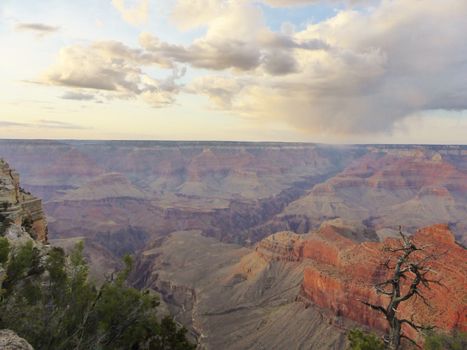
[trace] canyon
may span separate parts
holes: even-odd
[[[137,272],[132,276],[136,285],[150,287],[161,292],[171,313],[191,330],[200,343],[207,348],[250,349],[344,349],[346,344],[346,332],[352,328],[365,326],[375,331],[387,330],[387,323],[382,316],[361,302],[366,301],[385,306],[388,300],[374,291],[373,284],[382,281],[381,264],[384,260],[384,247],[397,245],[396,238],[388,238],[383,242],[355,242],[342,235],[343,228],[326,224],[315,231],[302,235],[286,231],[271,235],[249,248],[220,242],[211,237],[202,236],[200,231],[181,231],[172,233],[165,239],[154,242],[138,258]],[[453,234],[446,225],[435,225],[417,230],[413,241],[422,246],[427,245],[443,254],[433,260],[434,279],[440,279],[442,284],[421,289],[431,305],[427,307],[419,297],[402,306],[400,316],[421,324],[436,326],[438,330],[453,330],[467,331],[466,279],[467,273],[467,255],[464,248],[455,242]],[[419,342],[424,341],[408,327],[404,332]]]
[[[357,326],[365,326],[383,332],[386,325],[379,315],[361,304],[358,299],[385,302],[373,290],[384,245],[395,243],[400,225],[417,240],[448,252],[434,264],[444,277],[449,292],[436,288],[428,293],[434,302],[432,311],[426,311],[418,301],[401,310],[409,317],[416,313],[419,322],[434,323],[441,329],[466,329],[466,311],[467,257],[463,244],[467,244],[467,146],[367,145],[338,146],[290,143],[103,141],[64,141],[0,140],[0,156],[21,174],[23,190],[19,186],[17,173],[4,165],[2,179],[10,191],[0,194],[0,199],[15,208],[14,221],[27,216],[32,222],[33,234],[45,241],[67,248],[84,239],[94,278],[99,279],[120,265],[121,257],[128,252],[136,256],[136,268],[131,277],[136,286],[158,290],[164,307],[186,326],[202,348],[213,349],[344,349],[347,329]],[[40,201],[29,192],[43,199],[43,210]],[[46,217],[50,232],[45,232]]]

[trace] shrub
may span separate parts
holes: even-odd
[[[460,350],[467,349],[467,333],[463,332],[457,332],[457,331],[450,334],[431,333],[426,336],[424,349],[429,350]]]
[[[151,350],[164,349],[196,349],[186,338],[186,330],[177,326],[173,320],[167,317],[159,322],[156,312],[159,304],[157,296],[148,291],[140,291],[128,285],[127,278],[132,266],[132,260],[128,256],[124,258],[125,268],[99,287],[88,280],[88,266],[83,256],[83,244],[78,244],[68,257],[61,248],[51,248],[45,257],[41,255],[41,251],[30,242],[18,247],[10,247],[5,239],[0,238],[0,266],[6,271],[6,275],[0,282],[0,328],[9,328],[30,342],[36,350],[47,349],[99,349],[104,350],[117,349],[146,349]]]
[[[348,338],[350,342],[350,348],[348,349],[355,350],[384,350],[385,348],[383,341],[375,335],[371,333],[366,333],[359,329],[354,329],[349,331]]]

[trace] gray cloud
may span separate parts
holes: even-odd
[[[39,36],[43,36],[55,33],[55,32],[59,31],[60,27],[54,26],[49,25],[41,23],[19,23],[15,25],[15,30],[20,31],[27,31],[32,32]]]
[[[319,40],[333,44],[320,51],[289,51],[282,49],[271,54],[263,59],[264,68],[272,75],[268,77],[253,74],[248,85],[242,85],[239,89],[223,90],[210,88],[208,78],[195,85],[198,92],[207,96],[213,101],[227,101],[225,108],[235,113],[266,120],[280,120],[317,135],[391,132],[395,125],[415,113],[433,110],[467,110],[467,43],[463,37],[467,29],[467,2],[459,0],[412,2],[398,0],[383,3],[370,11],[359,12],[350,10],[341,11],[329,20],[312,25],[293,36],[294,42],[301,43]],[[224,80],[234,80],[239,79],[234,75],[227,75]],[[276,39],[285,48],[288,40]],[[235,85],[224,81],[225,87]]]
[[[52,120],[46,120],[42,119],[32,123],[22,123],[6,121],[0,121],[0,127],[10,127],[31,128],[35,128],[56,129],[73,129],[79,130],[88,129],[88,128],[78,125],[70,123],[63,122]]]
[[[33,124],[30,124],[34,127],[52,129],[67,129],[80,130],[89,129],[89,128],[78,125],[71,123],[64,122],[53,120],[46,120],[42,119],[44,120],[39,120]]]
[[[4,128],[11,127],[23,127],[28,126],[28,124],[22,123],[13,122],[5,121],[0,121],[0,127],[6,127]]]
[[[247,86],[253,83],[247,79],[243,80],[217,76],[207,76],[203,77],[200,77],[191,82],[186,89],[187,92],[197,94],[202,94],[208,96],[212,103],[218,108],[228,110],[233,108],[233,99]]]
[[[229,68],[236,68],[242,70],[250,70],[256,68],[260,63],[260,52],[258,48],[248,43],[238,40],[232,41],[202,42],[186,47],[179,45],[175,45],[162,42],[157,38],[148,33],[144,33],[140,39],[141,45],[147,50],[161,57],[181,63],[187,63],[199,68],[205,68],[217,70],[223,70]]]
[[[61,50],[56,64],[45,73],[42,82],[74,88],[81,94],[92,95],[89,90],[100,90],[98,95],[110,98],[140,98],[155,107],[163,107],[174,103],[178,94],[183,91],[207,96],[216,108],[250,118],[283,122],[317,135],[338,134],[356,134],[390,132],[397,124],[415,113],[439,109],[467,110],[467,44],[463,34],[467,32],[467,4],[464,0],[384,1],[363,11],[356,11],[348,7],[327,20],[310,25],[299,33],[290,28],[282,33],[272,32],[265,23],[260,7],[253,1],[182,0],[176,20],[182,21],[191,15],[193,8],[212,7],[208,14],[193,21],[192,26],[204,25],[206,33],[186,46],[162,41],[149,33],[140,34],[140,48],[132,48],[115,41],[96,42],[88,46],[70,46]],[[215,71],[212,75],[196,78],[183,87],[179,80],[185,75],[181,65]],[[172,70],[165,79],[155,79],[147,73],[146,67],[158,67]],[[271,5],[280,6],[314,2],[306,1],[267,0]],[[76,94],[75,99],[85,98]]]
[[[281,34],[271,33],[263,34],[254,41],[247,41],[240,39],[211,40],[207,39],[200,40],[189,46],[175,45],[163,42],[149,33],[143,33],[140,37],[140,44],[148,51],[168,61],[189,64],[195,67],[215,70],[236,69],[243,71],[249,71],[257,69],[264,62],[267,73],[280,75],[293,72],[295,64],[293,58],[283,50],[301,49],[306,50],[329,50],[329,45],[318,39],[301,42],[297,42],[290,37]]]
[[[263,57],[263,62],[264,68],[269,74],[274,75],[284,75],[292,73],[297,72],[298,68],[298,64],[295,58],[289,52],[283,51],[274,51],[276,52],[271,52],[267,54]]]
[[[92,94],[83,93],[79,92],[68,91],[61,96],[62,99],[74,100],[81,101],[90,101],[95,100],[95,96]]]

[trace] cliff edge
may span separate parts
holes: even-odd
[[[42,205],[42,201],[20,187],[20,179],[19,175],[14,169],[10,168],[9,164],[0,158],[0,235],[14,236],[19,234],[20,231],[24,230],[35,240],[43,243],[47,243],[48,237],[48,232],[46,220]]]

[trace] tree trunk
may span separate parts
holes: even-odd
[[[400,346],[401,329],[401,325],[398,319],[394,317],[390,322],[390,328],[389,341],[388,348],[391,350],[398,350]]]

